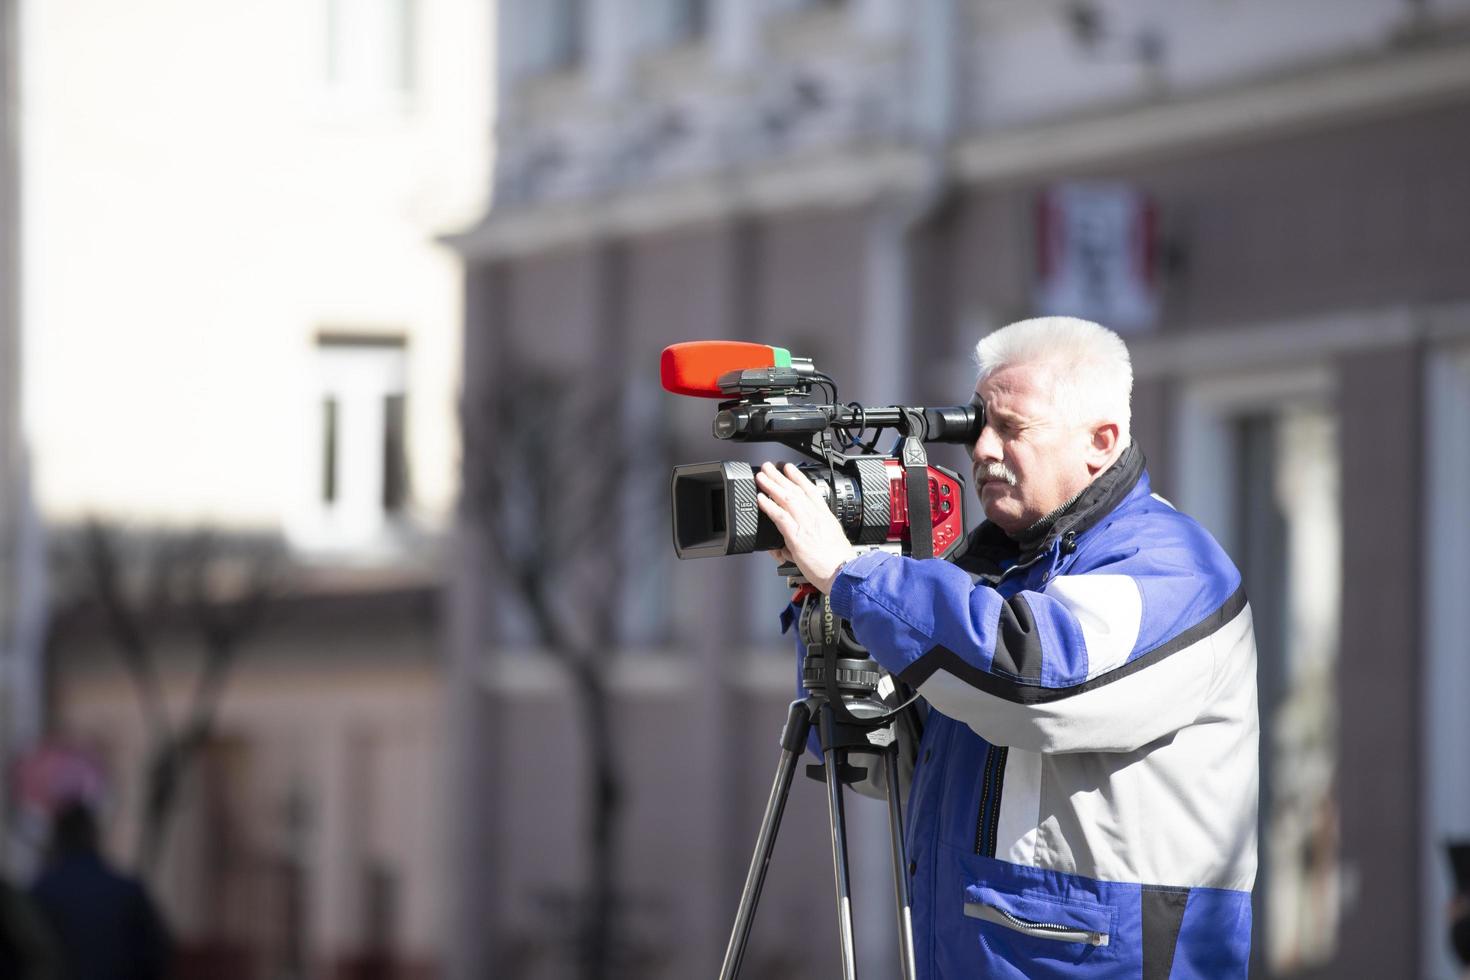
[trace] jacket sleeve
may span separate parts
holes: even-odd
[[[969,574],[946,562],[868,553],[846,565],[831,592],[833,610],[849,620],[857,637],[881,665],[918,690],[936,710],[965,723],[990,742],[1039,752],[1132,751],[1196,721],[1208,702],[1216,669],[1215,633],[1246,608],[1235,567],[1204,530],[1181,515],[1176,522],[1147,522],[1147,533],[1126,538],[1141,545],[1083,554],[1039,589],[1004,598],[993,587],[972,584]]]

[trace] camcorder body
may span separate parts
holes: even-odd
[[[856,403],[838,404],[835,381],[817,371],[809,359],[792,358],[784,349],[730,342],[696,342],[672,345],[663,352],[661,372],[665,389],[681,394],[723,399],[714,418],[713,437],[726,441],[780,443],[811,459],[797,467],[819,490],[850,541],[859,551],[879,549],[919,558],[950,556],[961,544],[966,530],[964,480],[957,472],[928,463],[926,442],[974,443],[983,427],[983,407],[977,404],[939,408],[907,407],[865,408]],[[744,461],[728,460],[675,466],[671,486],[674,548],[680,559],[742,554],[782,547],[783,537],[758,508],[754,466]],[[899,437],[889,454],[876,452],[877,441],[886,429]],[[819,386],[831,392],[827,401],[812,400]]]

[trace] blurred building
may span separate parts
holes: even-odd
[[[241,635],[213,723],[184,779],[153,883],[184,955],[182,977],[429,976],[441,946],[443,682],[438,594],[456,490],[462,269],[435,237],[480,213],[489,185],[492,11],[478,0],[325,0],[239,5],[158,0],[118,5],[90,0],[20,3],[24,43],[21,409],[39,511],[57,546],[54,630],[50,633],[47,736],[101,758],[109,851],[125,865],[137,859],[148,765],[157,759],[160,714],[176,736],[186,732],[207,640],[183,603],[154,613],[145,649],[157,677],[143,684],[117,651],[129,643],[65,545],[89,519],[114,528],[124,585],[146,579],[159,544],[205,528],[220,547],[273,538],[285,542],[293,574],[273,587],[260,629]],[[240,571],[228,563],[201,576],[230,592]],[[3,407],[13,398],[8,318]],[[154,713],[142,690],[159,691],[166,710]]]
[[[1450,976],[1442,918],[1448,880],[1441,840],[1470,833],[1470,780],[1456,754],[1466,742],[1468,530],[1463,511],[1470,466],[1470,4],[1459,0],[1068,0],[699,0],[543,2],[502,1],[494,207],[457,242],[467,264],[466,404],[515,371],[623,380],[627,405],[674,435],[667,458],[630,433],[639,469],[745,454],[708,437],[712,407],[655,390],[654,358],[668,342],[716,337],[761,340],[809,357],[863,403],[951,404],[969,399],[973,344],[986,330],[1041,311],[1087,315],[1125,331],[1136,358],[1135,429],[1159,490],[1214,529],[1242,567],[1258,619],[1264,790],[1254,955],[1262,977]],[[674,564],[671,555],[613,583],[632,614],[610,669],[628,785],[623,840],[628,900],[668,910],[641,938],[667,951],[666,977],[711,974],[722,952],[774,761],[792,665],[774,622],[783,591],[757,557]],[[580,752],[568,684],[485,599],[494,563],[467,520],[455,587],[454,665],[462,698],[455,702],[465,854],[457,892],[456,976],[479,976],[496,955],[550,942],[540,892],[581,888],[588,855],[577,845]],[[812,787],[797,785],[752,942],[760,976],[825,974],[836,954],[824,813]],[[863,955],[890,958],[891,917],[882,808],[854,806]],[[589,549],[618,549],[628,488],[608,485],[608,529]],[[470,762],[487,736],[516,767],[476,771]],[[494,449],[468,457],[471,469],[493,465]]]
[[[20,418],[19,367],[21,344],[19,313],[19,74],[20,51],[16,4],[8,0],[0,5],[0,758],[8,758],[10,747],[33,737],[39,720],[39,640],[44,594],[38,559],[41,537],[31,502],[27,461]],[[7,848],[9,787],[0,785],[0,862]]]
[[[17,357],[19,353],[19,330],[14,300],[17,271],[16,243],[18,228],[18,153],[14,99],[16,62],[19,55],[13,5],[7,1],[0,9],[0,79],[0,296],[6,297],[0,308],[0,379],[0,482],[0,500],[8,502],[17,495],[20,430]],[[9,597],[14,587],[8,564],[1,564],[0,597]],[[3,540],[8,540],[12,519],[8,516],[0,520],[0,528],[5,529]],[[9,601],[0,600],[0,610],[10,610]],[[9,612],[0,613],[0,623],[9,622]]]
[[[11,636],[17,586],[14,558],[15,518],[13,501],[20,495],[18,370],[19,334],[13,298],[16,276],[15,243],[18,219],[16,198],[17,170],[13,100],[15,62],[19,51],[15,36],[13,5],[7,0],[0,8],[0,298],[0,349],[0,704],[10,702]],[[9,740],[0,735],[0,755]],[[0,812],[5,800],[4,790],[0,790]]]

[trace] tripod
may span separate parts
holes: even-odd
[[[852,750],[881,756],[887,797],[901,965],[903,980],[915,980],[915,962],[899,788],[897,714],[878,697],[886,677],[832,613],[826,597],[807,590],[800,618],[807,651],[802,677],[810,695],[791,704],[781,737],[779,762],[720,973],[720,980],[737,978],[797,762],[815,726],[824,760],[822,766],[808,766],[808,773],[826,782],[837,908],[843,980],[857,980],[842,785],[861,781],[868,772],[848,762]],[[861,655],[838,658],[838,652]]]

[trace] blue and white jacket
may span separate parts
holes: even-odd
[[[954,563],[869,552],[847,563],[831,589],[830,603],[878,662],[924,696],[930,707],[909,792],[907,838],[918,972],[922,978],[1244,978],[1247,972],[1256,852],[1258,786],[1256,656],[1251,615],[1236,567],[1203,527],[1151,493],[1141,453],[1131,446],[1025,554],[991,524],[977,528]]]

